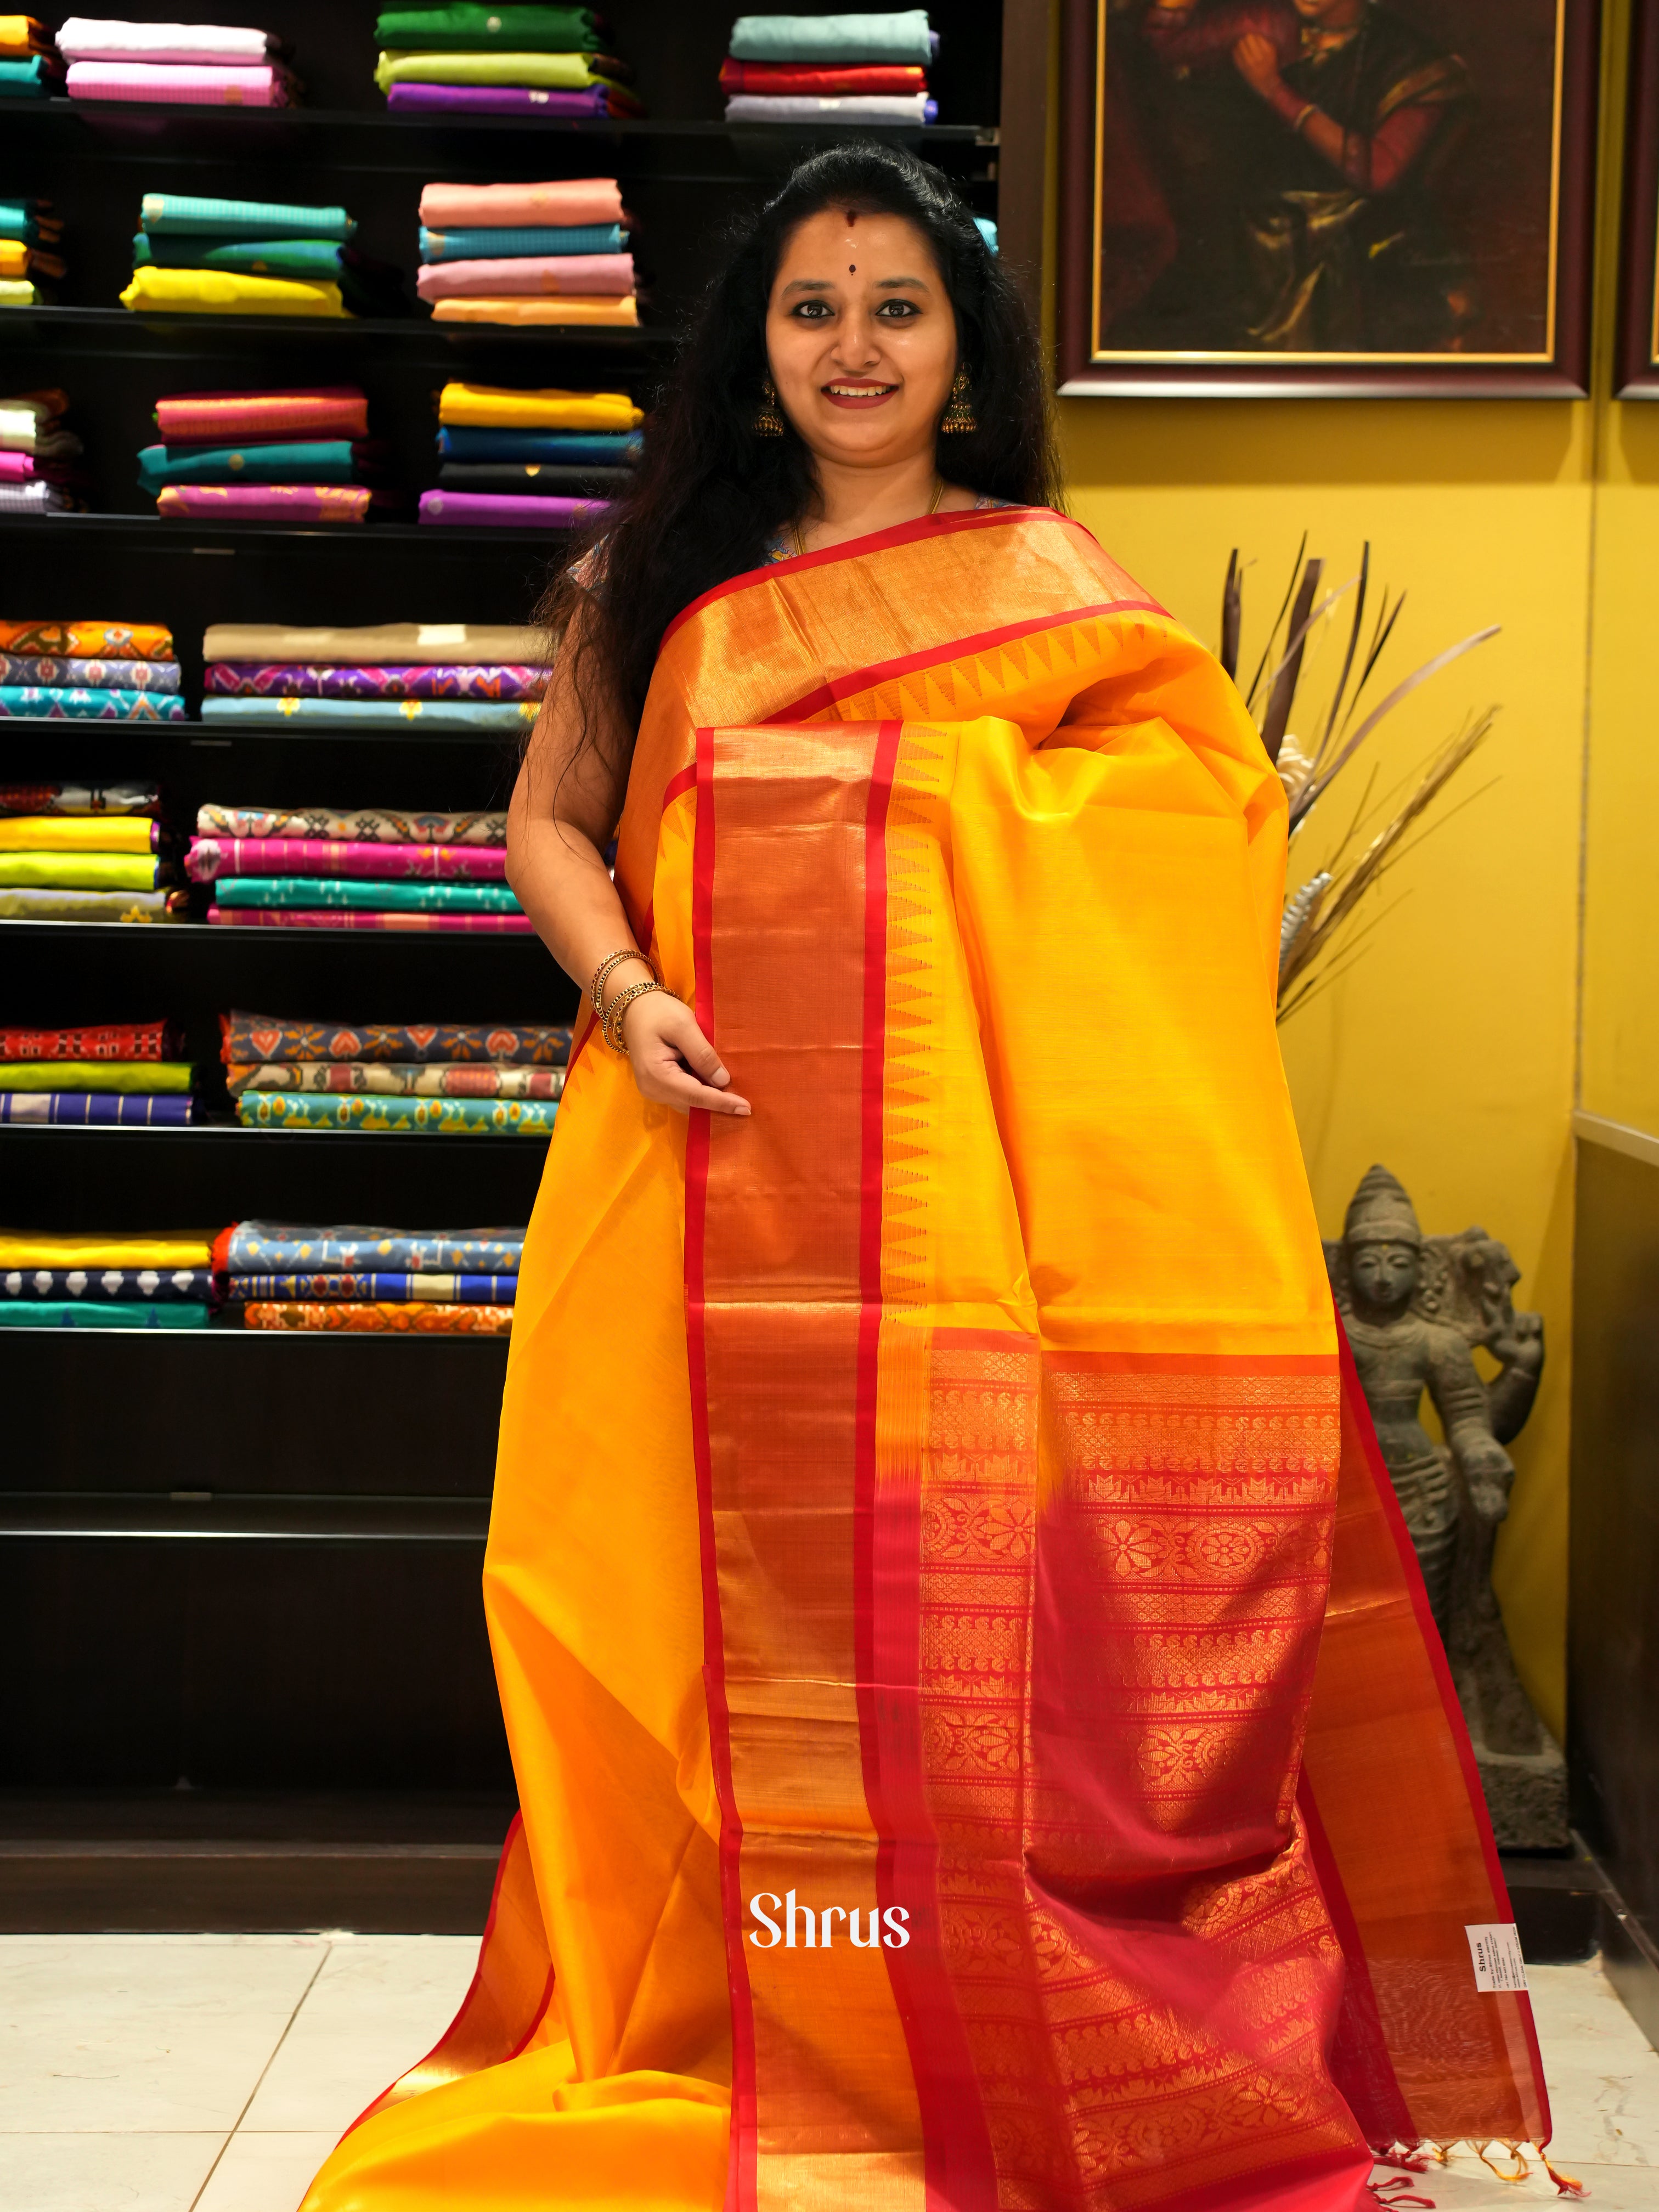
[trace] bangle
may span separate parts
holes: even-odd
[[[1310,102],[1303,106],[1291,125],[1293,135],[1299,137],[1307,120],[1319,112],[1316,103]]]
[[[640,997],[665,989],[664,986],[653,977],[629,987],[618,994],[610,1005],[603,1018],[603,1027],[606,1041],[618,1054],[624,1054],[626,1049],[623,1036],[623,1020],[629,1007]]]
[[[605,1010],[602,994],[604,982],[615,968],[629,961],[637,961],[650,969],[653,977],[657,973],[655,963],[647,954],[629,946],[611,954],[599,963],[590,983],[589,994],[596,1016],[604,1023]]]

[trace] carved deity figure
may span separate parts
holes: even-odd
[[[1541,1725],[1516,1674],[1490,1574],[1497,1530],[1506,1515],[1515,1468],[1504,1446],[1519,1432],[1531,1410],[1545,1358],[1541,1316],[1515,1311],[1510,1295],[1519,1274],[1506,1249],[1480,1229],[1425,1239],[1406,1189],[1383,1168],[1375,1165],[1363,1179],[1347,1212],[1342,1241],[1325,1246],[1331,1278],[1385,1463],[1415,1549],[1471,1734],[1500,1844],[1536,1848],[1565,1843],[1565,1770],[1559,1748]],[[1419,1419],[1425,1389],[1439,1417],[1446,1443],[1437,1447]],[[1500,1371],[1485,1382],[1473,1356],[1477,1345],[1489,1352]]]

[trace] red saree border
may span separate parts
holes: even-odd
[[[1494,1903],[1508,1908],[1512,1923],[1514,1915],[1486,1806],[1484,1790],[1441,1637],[1434,1621],[1414,1548],[1382,1455],[1350,1345],[1339,1313],[1337,1332],[1343,1391],[1352,1405],[1360,1445],[1382,1518],[1401,1561],[1403,1578],[1471,1804],[1482,1856]],[[1520,2007],[1520,2018],[1534,2078],[1532,2087],[1547,2130],[1535,2146],[1542,2152],[1550,2139],[1547,2087],[1530,2002]]]
[[[926,516],[811,553],[798,555],[741,573],[714,586],[693,599],[673,617],[662,635],[659,654],[684,624],[717,600],[786,572],[793,576],[839,561],[911,543],[927,537],[951,535],[961,531],[994,526],[1030,517],[1045,517],[1078,529],[1097,544],[1085,525],[1049,507],[1016,507],[961,511]]]
[[[684,1262],[687,1342],[704,1616],[704,1674],[714,1780],[720,1814],[719,1858],[732,2036],[732,2078],[726,2212],[755,2212],[757,2197],[758,2123],[753,2005],[744,1951],[740,1857],[743,1828],[735,1798],[713,1506],[713,1471],[708,1418],[705,1281],[706,1229],[712,1115],[706,1109],[690,1111],[685,1172]],[[696,811],[693,840],[692,911],[695,982],[693,1009],[706,1036],[714,1034],[712,935],[715,847],[713,728],[700,726],[696,734]]]
[[[1167,611],[1149,598],[1094,604],[1034,617],[876,664],[820,685],[778,711],[771,719],[780,721],[800,720],[879,683],[888,682],[944,661],[961,659],[1048,630],[1086,620],[1141,612],[1167,618]]]

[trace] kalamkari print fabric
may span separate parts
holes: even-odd
[[[562,1068],[568,1057],[573,1032],[569,1025],[524,1024],[349,1024],[299,1019],[234,1010],[222,1019],[222,1056],[228,1065],[252,1062],[381,1061],[429,1064],[462,1061]]]

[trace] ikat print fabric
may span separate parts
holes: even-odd
[[[225,1278],[225,1296],[233,1304],[298,1301],[341,1303],[514,1304],[518,1280],[517,1273],[483,1273],[380,1272],[356,1273],[320,1272],[230,1275]]]
[[[212,1263],[217,1270],[234,1274],[300,1272],[364,1273],[481,1273],[517,1275],[526,1231],[520,1226],[410,1231],[361,1224],[321,1225],[251,1219],[235,1224],[214,1241]],[[0,1266],[8,1261],[7,1240],[0,1237]]]
[[[0,1300],[81,1300],[96,1302],[111,1300],[211,1303],[214,1297],[214,1277],[208,1268],[11,1268],[0,1271]],[[441,1278],[442,1281],[470,1279]]]
[[[565,1072],[562,1068],[430,1066],[411,1063],[331,1061],[230,1065],[227,1070],[228,1089],[234,1098],[250,1090],[265,1092],[289,1091],[307,1094],[557,1100],[562,1096]],[[0,1066],[0,1086],[5,1084],[5,1070]]]
[[[428,1304],[284,1302],[251,1304],[241,1309],[245,1325],[250,1328],[356,1333],[395,1333],[505,1336],[511,1333],[513,1306]]]
[[[247,1091],[236,1099],[238,1118],[244,1127],[300,1128],[323,1131],[370,1131],[382,1133],[548,1136],[557,1114],[557,1102],[500,1098],[431,1098],[415,1097],[326,1096]]]
[[[186,719],[185,701],[177,693],[121,688],[0,684],[0,719],[149,721],[179,721]]]
[[[459,813],[405,811],[376,807],[343,812],[324,808],[286,809],[231,806],[207,804],[198,809],[197,829],[198,836],[242,838],[340,838],[361,843],[504,845],[507,815],[485,811]]]
[[[380,912],[451,912],[458,914],[519,914],[517,897],[505,884],[429,883],[303,877],[228,877],[216,879],[216,895],[221,908],[354,908]],[[0,854],[0,882],[4,880],[5,856]]]
[[[546,684],[546,669],[532,666],[416,665],[381,667],[356,665],[310,667],[283,663],[210,663],[205,671],[205,690],[210,696],[285,696],[392,700],[471,699],[498,702],[541,699]]]
[[[569,1025],[500,1024],[406,1025],[311,1021],[234,1011],[222,1018],[222,1056],[228,1065],[241,1062],[313,1062],[334,1060],[423,1064],[471,1063],[562,1068],[568,1060],[574,1031]],[[353,1231],[355,1236],[391,1234],[380,1231]]]
[[[181,686],[180,669],[177,662],[103,659],[7,653],[0,655],[0,684],[59,687],[79,690],[116,690],[177,693]]]
[[[191,841],[185,860],[186,872],[193,881],[208,882],[222,877],[269,875],[278,870],[287,877],[349,878],[504,883],[506,858],[504,847],[460,843],[367,842],[300,837],[228,837],[199,836]]]
[[[159,625],[87,621],[63,622],[0,620],[0,653],[177,662],[171,630]]]

